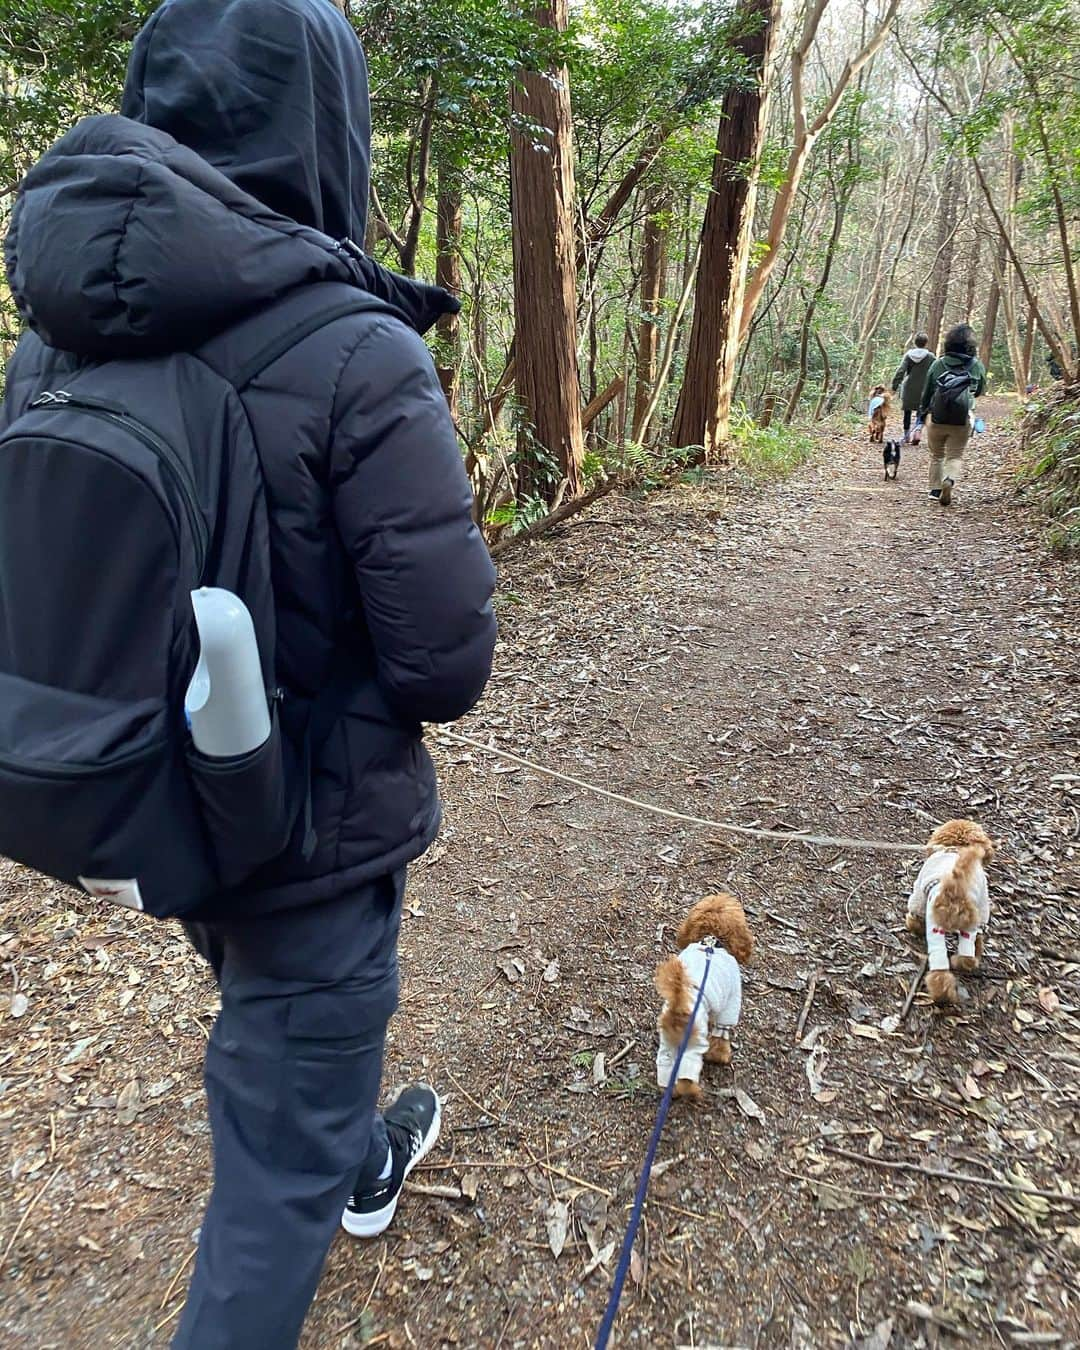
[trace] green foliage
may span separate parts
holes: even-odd
[[[753,478],[767,480],[787,477],[809,459],[814,450],[814,439],[804,431],[773,424],[768,427],[760,427],[743,407],[732,410],[731,433],[735,463]]]
[[[1048,540],[1056,552],[1080,553],[1080,401],[1074,396],[1056,402],[1030,403],[1025,417],[1024,460],[1017,474],[1018,484],[1026,496],[1049,521]]]
[[[80,117],[92,112],[114,111],[119,100],[130,42],[154,6],[151,0],[8,0],[0,17],[0,194],[13,188],[37,157]]]

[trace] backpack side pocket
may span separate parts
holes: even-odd
[[[190,743],[187,752],[188,767],[206,827],[221,888],[227,889],[240,885],[257,869],[280,854],[289,843],[296,817],[295,803],[289,801],[283,739],[275,705],[270,734],[264,743],[239,758],[219,759],[203,755]]]

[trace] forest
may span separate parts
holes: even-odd
[[[805,444],[796,433],[843,409],[859,409],[922,328],[935,351],[948,324],[971,322],[996,392],[1023,391],[1077,373],[1080,297],[1076,258],[1080,188],[1076,13],[1061,0],[865,5],[825,0],[802,6],[705,0],[594,0],[514,9],[486,0],[452,3],[349,4],[370,63],[375,147],[366,249],[395,270],[437,281],[462,298],[462,314],[442,320],[434,348],[484,523],[492,537],[532,524],[556,508],[626,476],[643,478],[730,452],[784,461]],[[129,42],[148,6],[114,0],[7,0],[1,28],[0,210],[33,160],[78,116],[116,106]]]
[[[410,871],[400,911],[401,1000],[387,1039],[382,1087],[423,1079],[443,1096],[442,1137],[405,1183],[395,1227],[369,1242],[336,1236],[299,1344],[306,1350],[565,1350],[596,1345],[641,1179],[648,1188],[640,1229],[630,1231],[613,1345],[673,1350],[935,1350],[1080,1345],[1078,1144],[1080,820],[1080,14],[1071,0],[328,0],[348,18],[367,53],[373,144],[364,254],[461,300],[426,336],[497,575],[495,670],[480,703],[457,725],[416,727],[437,767],[443,830]],[[0,1342],[24,1350],[165,1346],[181,1324],[213,1174],[202,1066],[221,1004],[208,969],[179,926],[108,905],[0,857]],[[118,110],[128,56],[153,0],[0,0],[0,237],[29,168],[81,117]],[[720,891],[739,897],[753,940],[736,1035],[703,1070],[704,1100],[672,1103],[654,1165],[642,1163],[661,1101],[655,1086],[660,968],[692,903]],[[927,993],[930,952],[904,915],[933,831],[952,817],[985,827],[991,919],[951,1006]],[[960,323],[971,325],[986,378],[951,511],[927,496],[928,444],[903,440],[898,369],[919,334],[935,354]],[[0,383],[24,322],[0,273]],[[895,475],[867,435],[868,402],[880,385]],[[483,554],[463,492],[460,521]]]

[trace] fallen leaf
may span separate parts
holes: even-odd
[[[135,1120],[140,1110],[140,1089],[138,1079],[132,1079],[124,1087],[118,1096],[116,1104],[119,1123],[123,1125],[131,1125]]]
[[[869,1156],[874,1157],[878,1155],[883,1147],[884,1139],[882,1132],[873,1130],[869,1139],[867,1150]]]
[[[882,1038],[879,1030],[875,1027],[852,1022],[848,1024],[852,1035],[877,1042],[880,1042]]]
[[[1041,987],[1038,992],[1038,1000],[1043,1011],[1050,1015],[1057,1013],[1060,1009],[1060,999],[1055,990],[1049,987]]]
[[[871,1335],[858,1343],[859,1350],[889,1350],[892,1340],[895,1324],[895,1319],[891,1317],[878,1323]]]
[[[592,1078],[594,1086],[599,1086],[605,1083],[607,1079],[605,1063],[605,1055],[602,1053],[598,1053],[593,1060],[592,1071]]]
[[[29,1004],[29,1000],[27,996],[21,992],[14,994],[11,998],[9,1008],[9,1013],[12,1018],[21,1018],[27,1012]]]
[[[496,964],[498,968],[504,975],[510,983],[515,983],[524,975],[526,968],[525,964],[520,957],[504,954],[497,959]]]
[[[103,1252],[103,1247],[92,1239],[84,1235],[80,1235],[77,1240],[79,1246],[98,1254]]]
[[[856,1197],[841,1187],[825,1182],[812,1181],[807,1183],[820,1209],[824,1211],[840,1211],[853,1207],[856,1203]]]
[[[613,1240],[598,1251],[586,1266],[583,1272],[582,1279],[587,1278],[601,1266],[606,1266],[614,1254],[616,1248],[616,1244]]]
[[[549,984],[553,984],[557,982],[560,976],[560,962],[558,958],[554,958],[545,968],[543,974],[543,982]]]
[[[961,1095],[967,1100],[971,1102],[982,1100],[984,1095],[981,1091],[975,1078],[972,1074],[968,1074],[965,1078],[960,1086]]]
[[[732,1218],[741,1226],[750,1239],[758,1255],[763,1255],[766,1249],[765,1241],[758,1229],[754,1227],[748,1217],[734,1205],[728,1204],[727,1209]]]
[[[570,1211],[566,1204],[557,1200],[550,1203],[545,1214],[545,1223],[549,1246],[556,1260],[561,1256],[566,1244],[569,1228]]]
[[[815,1045],[809,1055],[805,1065],[805,1070],[812,1096],[816,1099],[820,1100],[819,1094],[824,1090],[824,1068],[828,1060],[828,1052],[822,1045]]]
[[[764,1122],[767,1118],[762,1110],[747,1093],[737,1086],[734,1090],[735,1101],[742,1113],[748,1117]]]
[[[475,1203],[478,1195],[478,1179],[475,1171],[470,1171],[465,1174],[460,1183],[460,1188],[463,1196],[470,1201]]]
[[[645,1270],[644,1262],[636,1245],[635,1245],[631,1252],[630,1265],[630,1275],[635,1285],[640,1285],[643,1281]]]

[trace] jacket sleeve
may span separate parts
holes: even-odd
[[[449,412],[425,344],[415,332],[393,318],[368,322],[338,381],[330,449],[330,484],[337,527],[351,561],[375,653],[378,680],[389,705],[404,722],[448,722],[465,714],[478,699],[490,675],[496,632],[492,603],[495,575],[484,541],[472,518],[473,499]]]
[[[974,392],[974,397],[980,397],[985,393],[987,381],[987,376],[985,368],[981,362],[977,362],[977,377]]]
[[[910,369],[910,361],[906,354],[893,377],[892,386],[891,386],[894,393],[898,392],[902,384]]]
[[[936,358],[931,365],[926,378],[919,409],[919,415],[924,421],[929,414],[936,386],[939,370],[940,360]]]

